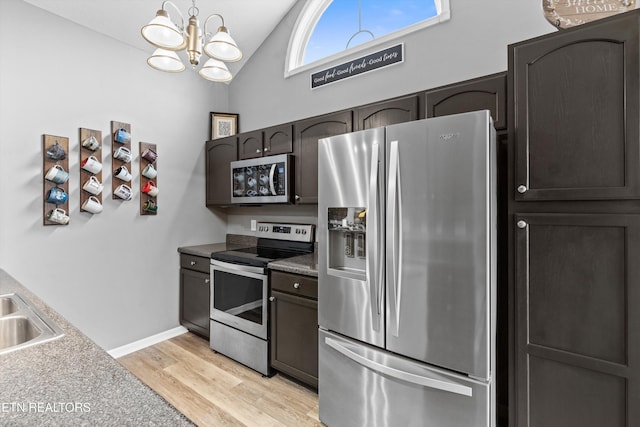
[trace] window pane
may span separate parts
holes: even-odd
[[[371,40],[375,37],[383,36],[427,19],[437,15],[435,0],[333,0],[319,20],[310,38],[305,51],[304,65],[342,51],[349,47],[353,47]],[[359,15],[359,2],[361,6],[361,12]]]

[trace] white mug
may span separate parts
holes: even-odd
[[[89,137],[85,139],[82,143],[83,147],[87,148],[93,151],[96,151],[100,146],[100,145],[97,139],[92,135],[89,136]]]
[[[49,211],[47,216],[49,221],[59,224],[65,225],[68,224],[70,218],[63,209],[59,208],[56,208]]]
[[[150,164],[149,162],[142,172],[142,175],[150,179],[154,179],[157,175],[157,171],[151,163]]]
[[[94,214],[102,212],[104,206],[100,203],[99,199],[94,196],[90,196],[82,205],[82,209],[91,213]]]
[[[94,195],[96,195],[103,191],[104,185],[100,183],[100,182],[96,177],[92,175],[85,183],[83,186],[83,189],[88,192]]]
[[[114,190],[114,194],[120,198],[126,200],[131,200],[132,196],[133,196],[131,188],[125,184],[121,184]]]
[[[132,175],[125,166],[120,166],[121,167],[117,168],[114,174],[115,177],[127,182],[131,181],[132,177]]]
[[[99,173],[102,169],[102,165],[95,156],[90,156],[84,160],[81,165],[83,169],[93,174],[95,174]]]
[[[127,148],[123,146],[121,146],[114,152],[113,157],[117,159],[121,160],[126,163],[128,163],[131,161],[132,157],[131,151]]]
[[[45,176],[46,179],[53,182],[57,184],[62,184],[67,181],[69,177],[69,173],[65,171],[63,167],[57,164],[51,167],[48,171]]]

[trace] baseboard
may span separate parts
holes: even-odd
[[[186,328],[180,326],[175,328],[174,328],[134,342],[116,348],[108,351],[109,355],[116,359],[123,356],[172,338],[188,332]]]

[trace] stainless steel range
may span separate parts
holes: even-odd
[[[314,226],[307,224],[287,224],[260,222],[257,226],[257,246],[248,248],[211,253],[211,303],[210,346],[213,350],[223,354],[265,375],[270,375],[268,323],[268,300],[269,286],[267,266],[269,262],[314,252]]]

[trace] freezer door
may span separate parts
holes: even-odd
[[[319,140],[318,165],[319,176],[318,195],[318,267],[319,283],[318,320],[320,326],[374,345],[384,346],[384,247],[383,243],[384,169],[384,128],[378,128]]]
[[[394,352],[479,378],[488,379],[491,374],[494,300],[495,296],[495,208],[494,147],[491,121],[488,111],[483,111],[430,119],[387,127],[387,170],[388,178],[386,232],[387,320],[387,348]]]
[[[377,348],[356,342],[320,329],[319,338],[319,420],[330,427],[364,426],[381,427],[385,426],[458,427],[464,426],[487,427],[496,425],[492,401],[494,395],[492,383],[474,380],[401,357]]]

